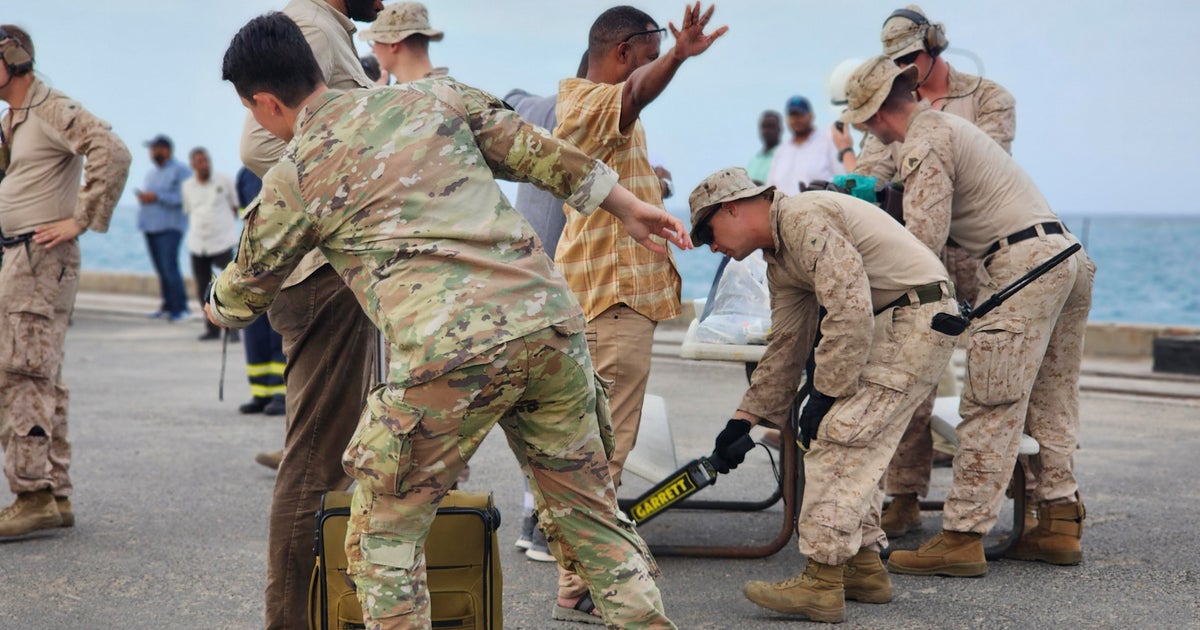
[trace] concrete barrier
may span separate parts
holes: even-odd
[[[1200,334],[1200,328],[1165,325],[1089,322],[1085,339],[1085,356],[1100,358],[1147,359],[1152,357],[1154,339],[1159,337]],[[155,296],[159,295],[158,279],[154,275],[97,271],[84,271],[81,275],[80,290],[85,292]],[[686,330],[695,315],[692,300],[684,300],[682,314],[678,317],[659,323],[662,328]],[[185,281],[189,298],[195,295],[193,280],[188,276]]]

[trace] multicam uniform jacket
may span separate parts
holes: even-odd
[[[581,331],[584,323],[581,308],[547,256],[531,227],[504,197],[493,178],[529,181],[553,191],[581,212],[593,212],[617,183],[614,171],[524,121],[493,96],[445,78],[430,78],[389,88],[348,92],[328,91],[314,98],[297,119],[295,134],[280,163],[267,173],[259,205],[249,211],[238,258],[219,278],[213,289],[214,316],[224,325],[243,326],[264,311],[290,271],[304,254],[316,246],[325,254],[391,344],[390,382],[403,388],[439,377],[489,348],[561,322]]]

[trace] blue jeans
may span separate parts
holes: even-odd
[[[187,302],[185,287],[179,266],[179,251],[183,233],[175,230],[167,230],[162,232],[144,233],[152,262],[159,278],[161,295],[163,299],[161,310],[172,315],[183,313],[187,310]]]

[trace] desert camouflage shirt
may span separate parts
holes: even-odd
[[[557,194],[582,213],[593,212],[618,182],[614,171],[522,119],[493,96],[448,79],[430,78],[386,88],[349,92],[327,91],[312,99],[298,117],[294,135],[280,163],[266,174],[259,205],[250,209],[237,259],[219,278],[212,293],[215,316],[223,325],[244,326],[267,308],[284,279],[305,253],[318,247],[356,295],[365,312],[384,333],[391,347],[390,383],[405,387],[435,379],[489,348],[555,324],[569,332],[581,331],[584,323],[580,306],[544,251],[531,227],[503,196],[494,178],[533,182]]]
[[[847,195],[821,191],[789,196],[776,192],[770,211],[774,248],[764,252],[771,303],[771,338],[739,408],[777,423],[786,420],[788,407],[795,395],[816,334],[819,308],[827,310],[819,326],[823,337],[815,352],[814,386],[820,392],[839,398],[854,394],[871,351],[876,312],[913,288],[948,280],[946,270],[932,252],[896,221],[872,204]]]

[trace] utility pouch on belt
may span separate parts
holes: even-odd
[[[492,494],[450,491],[440,504],[425,544],[425,555],[432,627],[486,630],[502,630],[502,575],[497,532],[500,522],[500,511],[495,507]],[[351,579],[348,575],[345,542],[352,492],[329,492],[323,497],[321,507],[316,515],[315,551],[317,558],[309,589],[309,630],[347,630],[365,627],[361,608]]]

